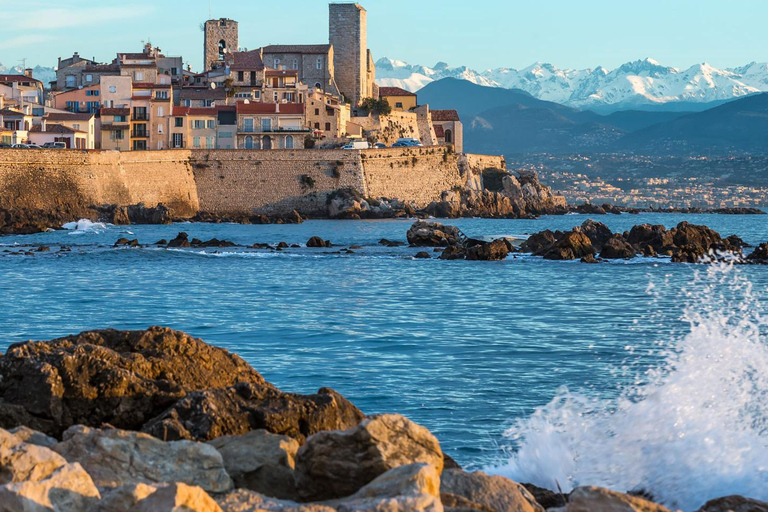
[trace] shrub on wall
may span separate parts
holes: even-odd
[[[315,187],[315,182],[313,178],[311,176],[307,175],[301,175],[300,178],[300,182],[303,188],[312,189]]]

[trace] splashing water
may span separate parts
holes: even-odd
[[[71,231],[71,234],[97,233],[98,234],[102,233],[107,229],[107,225],[104,223],[91,221],[87,219],[82,219],[78,221],[67,223],[62,226],[63,229]]]
[[[768,499],[768,337],[766,333],[767,318],[759,296],[736,266],[721,264],[698,273],[686,293],[687,303],[683,319],[690,327],[687,333],[663,350],[663,364],[645,372],[614,399],[596,398],[562,389],[551,403],[539,409],[531,416],[516,423],[506,434],[518,448],[507,464],[487,471],[555,490],[559,484],[566,492],[579,485],[597,485],[620,491],[643,490],[668,507],[694,511],[710,499],[736,494],[762,500]]]

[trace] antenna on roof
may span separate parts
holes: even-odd
[[[18,61],[22,64],[22,69],[26,69],[26,64],[27,58],[23,58]]]
[[[209,0],[209,16],[208,18],[209,20],[212,19],[212,7],[211,0]]]

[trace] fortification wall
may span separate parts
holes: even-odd
[[[169,206],[180,215],[192,215],[200,208],[193,174],[189,165],[189,151],[117,152],[90,152],[43,150],[0,150],[0,208],[26,208],[80,212],[92,205],[113,204],[129,205],[143,202],[150,207],[162,202]]]

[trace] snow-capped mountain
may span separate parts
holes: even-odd
[[[47,87],[50,82],[56,79],[56,72],[54,68],[38,66],[33,67],[33,78],[40,80]],[[0,74],[16,74],[20,75],[24,73],[24,69],[20,66],[6,67],[0,63]]]
[[[685,69],[666,67],[651,59],[629,62],[612,71],[601,67],[583,70],[561,69],[546,63],[537,63],[524,69],[500,68],[478,72],[466,67],[452,68],[445,63],[439,63],[433,68],[411,65],[401,61],[382,58],[377,63],[377,83],[383,86],[397,86],[415,92],[431,82],[448,77],[466,80],[480,85],[523,90],[540,99],[559,103],[582,109],[611,107],[626,108],[677,102],[690,103],[708,103],[729,100],[768,90],[768,63],[752,63],[742,67],[730,69],[718,69],[704,63]]]

